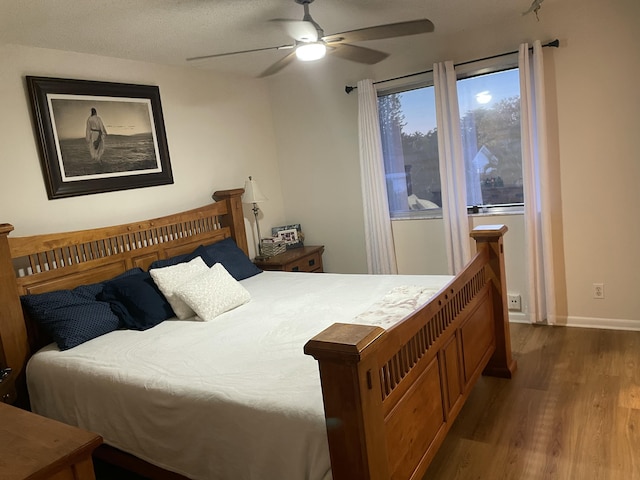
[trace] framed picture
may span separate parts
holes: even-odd
[[[173,179],[158,86],[151,86],[41,77],[26,76],[26,80],[39,144],[43,172],[49,199],[61,198],[174,183]]]
[[[287,230],[282,230],[277,233],[277,236],[279,240],[284,242],[287,245],[297,243],[298,239],[297,232],[295,229],[289,229]]]
[[[278,238],[284,241],[287,249],[291,249],[301,247],[304,245],[303,242],[304,236],[302,232],[300,224],[291,224],[289,225],[285,225],[272,228],[272,235],[274,238]]]

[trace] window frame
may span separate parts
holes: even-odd
[[[480,60],[459,63],[454,65],[456,73],[456,81],[519,68],[518,61],[518,52],[505,54]],[[388,81],[389,85],[385,87],[376,89],[377,97],[387,96],[396,93],[402,93],[423,88],[434,86],[433,70],[413,76],[410,82],[406,78]],[[524,215],[524,202],[522,203],[489,205],[479,206],[467,206],[467,212],[469,216],[516,215]],[[391,214],[391,221],[397,221],[433,219],[443,218],[442,208],[424,210],[417,210]]]

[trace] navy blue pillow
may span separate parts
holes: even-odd
[[[67,350],[92,339],[120,328],[120,320],[111,310],[110,305],[106,302],[96,301],[96,295],[102,291],[105,283],[97,283],[78,287],[72,290],[61,290],[39,294],[23,295],[21,301],[30,317],[42,327],[53,339],[61,350]],[[140,268],[135,268],[124,273],[115,278],[123,278],[141,272]]]
[[[202,257],[203,261],[210,267],[215,263],[208,254],[204,246],[200,246],[193,251],[192,253],[179,255],[166,259],[157,260],[150,265],[149,269],[158,268],[175,265],[181,263],[185,263],[190,261],[199,256]]]
[[[146,330],[175,315],[170,305],[156,285],[148,272],[140,272],[139,274],[113,280],[106,283],[102,291],[98,296],[98,300],[108,302],[114,312],[126,328],[138,330]]]
[[[206,263],[210,266],[216,263],[221,263],[230,274],[238,281],[255,275],[262,272],[247,256],[237,245],[230,236],[221,241],[204,247],[208,255],[214,262],[210,265]]]

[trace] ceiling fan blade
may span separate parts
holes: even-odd
[[[296,58],[295,49],[286,56],[282,58],[262,72],[257,78],[262,78],[277,73],[288,65]]]
[[[316,27],[311,22],[302,20],[280,19],[272,19],[271,22],[276,22],[280,23],[289,36],[296,40],[306,42],[314,42],[318,40],[318,33]]]
[[[381,39],[426,33],[434,31],[434,26],[432,22],[426,19],[417,20],[374,26],[331,35],[323,37],[323,40],[328,43],[341,42],[354,42]]]
[[[187,58],[186,61],[193,61],[214,58],[233,55],[239,54],[271,50],[278,50],[291,49],[295,47],[295,45],[286,44],[278,46],[268,47],[239,51],[208,55]]]
[[[383,60],[389,56],[387,53],[359,46],[352,45],[344,43],[336,43],[329,46],[329,50],[328,51],[331,55],[351,61],[366,64],[374,64]]]

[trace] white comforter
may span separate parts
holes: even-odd
[[[28,364],[27,379],[33,410],[40,414],[99,433],[107,443],[155,464],[194,479],[246,480],[318,480],[331,478],[329,458],[317,361],[303,353],[303,346],[312,337],[335,322],[374,323],[389,327],[388,314],[394,310],[397,321],[407,313],[407,304],[422,303],[452,278],[447,276],[377,276],[265,272],[242,281],[252,297],[250,302],[209,322],[170,320],[144,332],[129,330],[115,331],[64,352],[52,344],[35,354]]]

